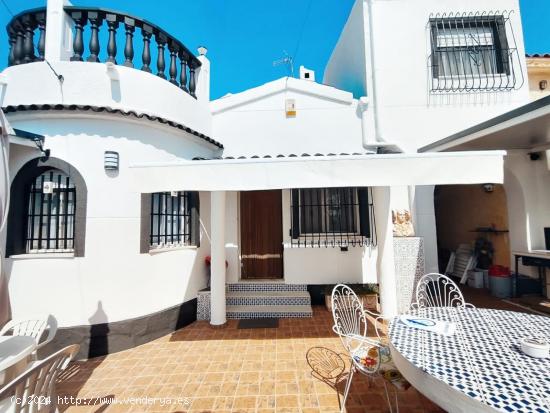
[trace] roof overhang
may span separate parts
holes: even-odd
[[[0,133],[2,133],[2,125],[4,125],[10,144],[33,147],[34,148],[40,148],[44,141],[44,136],[18,129],[12,127],[6,117],[3,111],[0,108],[0,117],[3,117],[0,121]]]
[[[450,151],[506,150],[542,148],[546,146],[550,147],[550,95],[499,116],[426,146],[419,148],[419,152]]]
[[[503,183],[503,165],[504,151],[488,151],[484,152],[463,152],[414,154],[385,154],[369,155],[301,158],[187,161],[175,163],[132,165],[132,170],[135,181],[135,190],[143,193],[182,190],[205,191],[240,191],[297,188],[423,185],[496,183]]]

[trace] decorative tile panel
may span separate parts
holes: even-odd
[[[394,250],[395,268],[397,280],[397,294],[398,312],[401,314],[407,312],[414,299],[414,291],[419,278],[425,273],[424,240],[420,237],[394,237]]]

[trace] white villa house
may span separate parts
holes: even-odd
[[[300,78],[284,78],[210,101],[210,70],[223,74],[223,68],[210,63],[203,47],[197,55],[155,23],[112,10],[72,5],[64,0],[48,0],[47,7],[21,12],[8,25],[10,44],[7,68],[0,75],[0,102],[5,119],[2,129],[9,134],[10,213],[1,238],[6,292],[13,317],[37,313],[54,314],[60,327],[52,347],[80,342],[82,357],[123,350],[165,334],[200,318],[220,327],[230,318],[311,316],[311,300],[317,300],[323,286],[339,283],[379,283],[381,313],[390,316],[408,309],[415,278],[424,273],[443,271],[438,262],[439,230],[455,224],[436,220],[438,187],[448,191],[468,185],[482,196],[484,183],[503,189],[509,245],[503,256],[512,261],[512,251],[544,249],[544,226],[550,226],[550,183],[546,153],[550,146],[550,100],[546,98],[530,103],[519,0],[357,0],[328,63],[321,83],[314,80],[314,73],[302,69]],[[393,235],[392,212],[409,211],[416,236],[398,237]],[[481,213],[482,208],[462,211],[469,217]],[[533,268],[520,266],[520,273],[530,276]]]

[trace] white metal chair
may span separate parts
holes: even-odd
[[[416,301],[412,306],[415,308],[440,307],[474,307],[473,305],[466,302],[460,289],[454,281],[445,275],[437,273],[429,273],[420,278],[416,287]]]
[[[391,412],[392,408],[386,384],[386,380],[393,384],[397,389],[406,389],[410,386],[392,363],[390,349],[382,343],[377,327],[376,329],[377,340],[367,337],[368,315],[374,317],[376,324],[381,317],[364,309],[362,303],[352,289],[345,285],[339,284],[332,290],[332,309],[334,321],[333,331],[338,334],[351,359],[351,365],[341,405],[341,412],[345,411],[345,406],[354,373],[359,372],[370,377],[378,375],[383,376],[386,396]],[[396,393],[396,404],[398,412],[397,397]]]
[[[5,324],[0,331],[0,336],[8,335],[19,336],[29,336],[34,338],[37,344],[35,352],[33,354],[36,358],[36,351],[52,341],[57,331],[57,321],[53,315],[47,316],[34,316],[23,319],[14,319]],[[48,333],[45,339],[41,341],[43,334],[48,329]]]
[[[34,362],[28,369],[5,386],[0,391],[0,412],[19,413],[48,413],[57,412],[57,397],[55,389],[56,380],[60,372],[67,367],[68,364],[78,351],[80,346],[78,344],[74,344],[56,352],[43,360]]]
[[[468,277],[468,272],[473,269],[474,269],[477,264],[477,260],[471,246],[467,244],[460,244],[458,248],[455,252],[452,252],[445,270],[445,275],[452,276],[459,278],[461,284],[466,284]]]

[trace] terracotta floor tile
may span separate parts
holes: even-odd
[[[107,396],[120,399],[125,398],[155,397],[168,399],[189,398],[189,404],[156,404],[151,406],[105,405],[99,409],[106,412],[185,412],[326,413],[339,411],[339,397],[334,387],[314,377],[306,356],[311,347],[324,347],[343,354],[341,343],[331,332],[332,315],[322,307],[315,307],[313,319],[281,319],[278,329],[238,330],[236,320],[229,320],[227,327],[217,330],[211,329],[207,322],[196,322],[176,332],[141,346],[105,357],[73,363],[60,377],[57,389],[59,395],[88,397]],[[348,413],[363,411],[387,411],[382,382],[377,380],[371,387],[363,376],[357,375],[354,379],[347,405]],[[399,393],[400,412],[423,410],[427,412],[441,412],[414,389],[405,392]],[[85,406],[60,406],[60,412],[99,412]],[[345,383],[344,375],[339,386],[341,392]]]
[[[239,396],[234,398],[233,409],[255,409],[256,407],[256,401],[257,397],[255,396]]]

